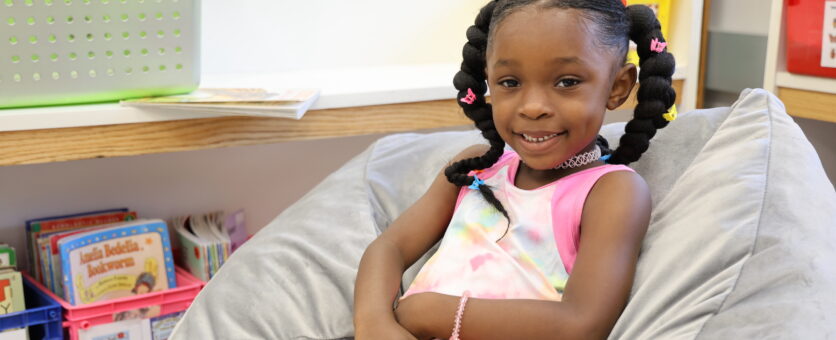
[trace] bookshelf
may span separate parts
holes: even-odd
[[[836,79],[830,78],[801,75],[789,73],[786,69],[785,40],[785,0],[772,0],[771,5],[770,24],[768,38],[766,63],[764,73],[764,88],[774,93],[783,101],[789,114],[798,117],[836,123]]]

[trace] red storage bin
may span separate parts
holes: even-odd
[[[787,71],[794,73],[836,78],[836,0],[785,0],[786,8],[786,45]]]
[[[175,272],[177,287],[172,289],[135,296],[97,302],[85,305],[75,306],[54,294],[42,285],[27,276],[34,285],[53,299],[57,301],[62,307],[64,317],[63,326],[67,331],[70,340],[78,340],[78,329],[87,329],[93,326],[113,322],[115,313],[130,311],[149,306],[159,306],[160,310],[159,315],[165,315],[186,310],[205,284],[182,268],[175,266]]]

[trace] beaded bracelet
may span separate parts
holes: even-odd
[[[453,332],[449,340],[459,340],[459,334],[461,326],[462,319],[465,306],[469,297],[469,292],[465,291],[462,296],[460,300],[458,308],[456,313]]]

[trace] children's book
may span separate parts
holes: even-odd
[[[236,248],[246,241],[246,233],[243,223],[243,211],[239,211],[229,216],[225,216],[223,212],[217,211],[205,214],[184,216],[172,219],[171,224],[176,236],[176,258],[179,265],[186,268],[195,276],[204,281],[208,281],[221,267]],[[230,234],[230,227],[235,228],[235,234]]]
[[[52,287],[50,287],[56,295],[64,297],[63,279],[61,281],[61,275],[63,270],[61,264],[61,255],[59,251],[58,242],[62,239],[74,235],[100,229],[107,228],[114,224],[106,224],[104,225],[92,226],[79,229],[41,235],[38,242],[44,244],[45,249],[42,255],[46,260],[41,262],[46,262],[45,276],[46,280],[52,283]]]
[[[8,269],[0,272],[0,315],[22,311],[26,309],[24,295],[22,279],[20,272]]]
[[[78,340],[152,340],[149,319],[130,319],[128,320],[120,321],[98,325],[85,329],[78,329]]]
[[[86,212],[68,215],[39,218],[26,221],[26,231],[27,243],[30,255],[29,258],[29,268],[33,273],[37,280],[44,282],[42,275],[44,267],[41,264],[41,249],[37,242],[39,236],[43,233],[55,232],[81,228],[89,226],[136,219],[136,212],[129,212],[127,208],[118,208],[105,210]]]
[[[150,325],[152,337],[152,340],[167,340],[170,336],[174,328],[177,323],[181,318],[184,312],[178,312],[169,314],[152,318],[150,320]]]
[[[244,212],[242,209],[235,212],[224,216],[223,227],[226,229],[230,239],[230,250],[233,252],[245,242],[248,238],[248,234],[246,229]]]
[[[258,88],[202,88],[188,94],[181,95],[124,100],[120,103],[124,106],[151,107],[162,107],[181,110],[194,110],[214,112],[226,114],[266,116],[300,119],[308,109],[319,98],[319,89],[289,89],[277,91],[270,91]]]
[[[167,226],[162,220],[150,219],[121,223],[109,227],[69,236],[58,241],[58,246],[61,256],[62,277],[64,289],[64,296],[72,305],[79,305],[150,292],[163,290],[176,287],[173,259]]]
[[[114,213],[107,212],[103,214],[95,212],[91,215],[85,215],[68,218],[62,218],[54,219],[40,223],[40,231],[33,234],[36,239],[35,241],[37,248],[36,256],[38,260],[38,267],[41,274],[41,282],[61,297],[64,293],[59,291],[61,284],[54,280],[60,271],[52,268],[54,267],[50,247],[49,237],[67,232],[87,229],[88,227],[122,221],[128,221],[136,219],[136,213],[129,211],[119,211]]]
[[[210,268],[209,249],[211,246],[211,242],[201,239],[190,230],[186,228],[186,225],[188,217],[177,217],[172,220],[172,226],[175,230],[177,236],[178,248],[177,258],[180,265],[188,269],[191,274],[205,282],[209,280],[212,272]]]
[[[654,11],[660,23],[662,33],[666,40],[670,39],[669,33],[671,10],[671,0],[627,0],[627,5],[636,5],[636,4],[648,6]],[[627,62],[632,63],[638,66],[639,64],[639,58],[636,51],[637,45],[631,41],[630,44],[630,49],[627,58]]]
[[[7,244],[3,243],[0,246],[0,270],[7,268],[13,268],[13,269],[17,267],[17,259],[15,249]]]

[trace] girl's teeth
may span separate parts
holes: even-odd
[[[545,141],[557,136],[557,134],[553,134],[546,136],[537,138],[522,134],[522,135],[526,141],[533,142],[537,143]]]

